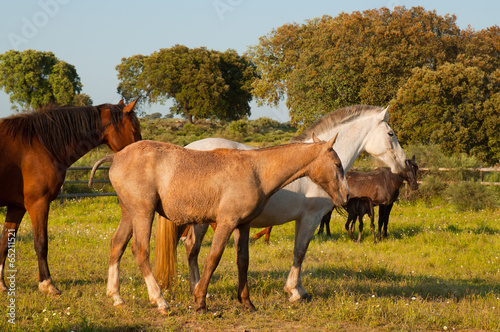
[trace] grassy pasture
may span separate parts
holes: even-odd
[[[3,317],[0,321],[0,331],[278,331],[327,331],[338,330],[355,331],[500,330],[500,209],[475,212],[459,212],[437,201],[430,206],[423,203],[399,203],[392,210],[388,239],[378,244],[372,243],[366,224],[362,243],[358,245],[349,240],[343,226],[345,219],[335,214],[332,219],[332,238],[314,236],[304,263],[302,281],[312,298],[309,302],[290,303],[282,289],[293,259],[294,223],[273,228],[270,246],[259,240],[250,244],[250,261],[249,276],[251,299],[258,309],[255,313],[246,312],[236,299],[237,278],[233,242],[229,243],[209,287],[208,314],[199,314],[194,311],[192,298],[189,293],[188,276],[184,246],[178,246],[178,278],[173,290],[165,294],[172,310],[170,317],[162,317],[148,301],[145,283],[129,247],[125,253],[121,267],[121,292],[127,306],[115,308],[105,294],[110,240],[119,222],[120,209],[115,198],[94,198],[69,201],[62,205],[53,202],[49,219],[49,262],[53,278],[63,294],[58,298],[41,295],[37,288],[37,265],[29,216],[25,217],[15,243],[15,296],[0,295]],[[15,325],[10,324],[6,315],[11,298],[15,300]],[[209,230],[200,258],[202,263],[207,253],[213,232]],[[0,219],[5,218],[5,209],[0,209]]]

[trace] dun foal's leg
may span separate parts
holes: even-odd
[[[128,210],[122,205],[122,215],[120,223],[111,240],[111,251],[108,275],[107,296],[113,299],[115,306],[125,304],[120,294],[119,275],[119,267],[122,256],[133,233],[132,220]]]
[[[15,239],[19,226],[26,211],[25,209],[13,206],[9,206],[7,209],[7,213],[0,241],[0,291],[5,291],[9,290],[4,281],[5,261],[8,254],[9,246]]]
[[[197,283],[193,293],[194,300],[197,306],[196,311],[206,311],[206,297],[208,285],[211,277],[214,271],[218,265],[228,240],[234,228],[225,223],[220,222],[217,225],[214,235],[209,253],[206,259],[206,263],[199,282]]]
[[[39,289],[42,293],[54,295],[60,295],[61,293],[55,286],[51,278],[47,260],[48,250],[48,241],[47,228],[49,208],[49,200],[46,198],[40,198],[38,201],[27,204],[27,209],[31,218],[34,240],[35,251],[38,257],[39,275]]]
[[[196,285],[200,279],[198,260],[199,253],[202,245],[202,241],[208,229],[209,224],[192,225],[189,229],[185,241],[185,245],[187,256],[189,269],[190,279],[190,289],[192,295]]]
[[[153,208],[149,210],[146,208],[140,211],[135,207],[133,214],[133,218],[132,223],[134,236],[132,240],[132,251],[136,260],[136,261],[140,268],[146,283],[150,302],[158,306],[158,310],[164,315],[168,315],[169,307],[162,295],[161,290],[152,272],[149,260],[150,252],[150,244],[151,230],[155,212]]]
[[[237,227],[234,232],[234,239],[236,252],[238,271],[238,278],[239,282],[238,289],[238,299],[240,303],[244,304],[246,308],[252,311],[256,310],[255,306],[251,302],[249,297],[248,280],[249,251],[249,247],[248,243],[249,237],[250,224],[246,223]]]

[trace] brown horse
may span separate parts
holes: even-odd
[[[89,184],[96,168],[103,162],[113,162],[108,175],[118,195],[122,211],[121,221],[112,239],[107,295],[113,298],[116,306],[124,303],[119,291],[119,264],[127,244],[133,235],[132,251],[145,279],[150,301],[158,305],[158,310],[163,314],[167,314],[168,305],[162,295],[161,290],[151,270],[149,259],[151,229],[155,211],[177,225],[197,224],[213,222],[217,223],[211,248],[200,280],[194,290],[193,295],[198,310],[206,311],[206,297],[209,281],[218,264],[229,237],[234,230],[235,247],[238,253],[237,261],[239,282],[238,298],[249,310],[256,310],[250,300],[247,279],[249,257],[248,252],[249,222],[261,213],[265,204],[274,193],[297,178],[308,176],[328,193],[335,204],[343,204],[347,202],[349,192],[340,160],[332,147],[336,137],[327,142],[299,143],[254,150],[218,149],[210,151],[190,150],[166,143],[144,141],[133,144],[118,153],[101,159],[94,165]],[[166,242],[177,243],[177,231],[171,237]]]
[[[363,197],[371,200],[373,206],[379,206],[379,214],[378,233],[376,237],[374,227],[372,224],[372,233],[375,241],[387,236],[387,227],[391,210],[394,203],[399,195],[399,189],[406,179],[412,190],[418,190],[417,176],[418,166],[415,161],[415,156],[406,160],[406,166],[403,172],[399,174],[394,174],[387,168],[378,168],[370,172],[347,172],[346,176],[351,193],[350,199]],[[354,227],[355,219],[354,215],[361,215],[360,223],[361,229],[359,230],[358,243],[360,239],[363,226],[362,227],[363,206],[356,210],[356,206],[351,206],[349,213],[348,220],[345,226],[348,231],[351,238]],[[323,227],[326,226],[327,236],[331,236],[329,225],[331,214],[331,210],[322,220],[318,233],[320,235],[323,231]],[[350,220],[353,224],[349,225]]]
[[[93,107],[62,107],[21,114],[3,119],[0,123],[0,206],[7,206],[7,213],[0,244],[0,292],[8,289],[4,282],[4,269],[9,243],[15,235],[26,211],[31,216],[35,250],[38,258],[39,274],[39,289],[44,293],[59,295],[60,293],[52,281],[47,262],[48,244],[47,225],[50,202],[57,197],[65,177],[66,170],[78,159],[96,146],[105,143],[114,151],[118,151],[127,145],[141,139],[140,124],[133,110],[136,101],[125,106],[122,101],[117,105],[106,104]]]

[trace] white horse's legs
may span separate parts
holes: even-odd
[[[289,301],[296,301],[300,299],[307,299],[309,296],[307,292],[303,287],[301,281],[301,267],[311,239],[316,229],[321,221],[322,215],[315,214],[314,216],[306,216],[301,219],[296,221],[295,228],[295,236],[294,259],[293,264],[284,287],[284,289],[290,296]]]

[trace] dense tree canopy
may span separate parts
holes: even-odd
[[[255,68],[244,56],[240,56],[233,50],[228,50],[224,53],[203,48],[190,49],[180,44],[168,49],[162,49],[148,56],[138,55],[128,58],[124,58],[117,68],[119,81],[118,92],[127,100],[142,95],[144,101],[151,103],[157,102],[162,103],[169,99],[174,99],[174,104],[170,112],[183,115],[192,123],[192,117],[201,118],[214,118],[228,120],[234,120],[250,114],[249,102],[252,100],[251,85],[255,77]]]
[[[259,44],[249,49],[248,56],[256,65],[259,77],[253,84],[255,96],[260,104],[276,105],[281,100],[285,100],[290,112],[292,124],[296,126],[306,126],[324,114],[346,105],[365,104],[385,106],[391,103],[391,121],[403,144],[410,142],[431,142],[440,144],[446,152],[471,153],[490,163],[498,162],[500,145],[499,133],[500,117],[500,86],[497,81],[500,68],[500,28],[496,26],[478,32],[470,28],[462,30],[457,27],[455,15],[438,16],[435,11],[427,11],[420,7],[411,8],[397,7],[392,11],[386,8],[350,13],[342,13],[335,17],[325,16],[307,21],[303,24],[285,24],[260,39]]]
[[[68,105],[73,104],[74,96],[80,92],[82,87],[79,77],[74,66],[60,60],[51,52],[44,52],[32,50],[21,51],[23,52],[12,50],[0,55],[0,86],[10,97],[11,103],[16,104],[22,108],[36,108],[50,104]]]

